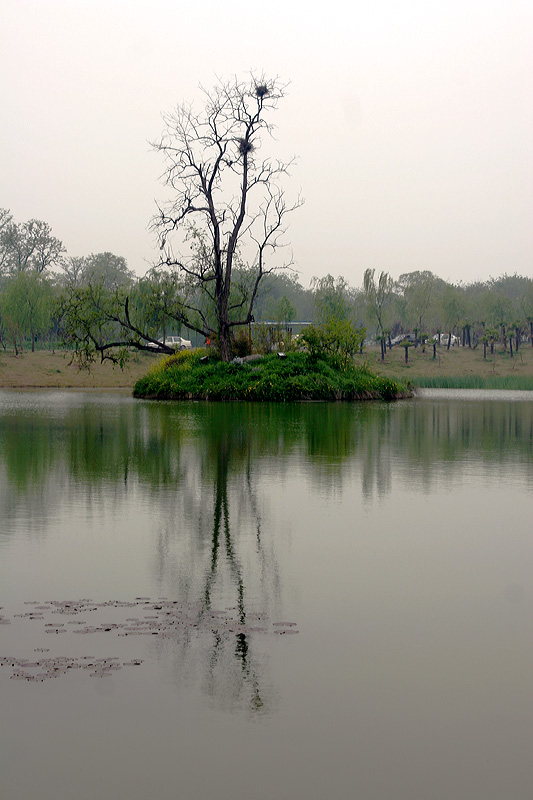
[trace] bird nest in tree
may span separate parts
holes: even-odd
[[[255,87],[255,91],[256,95],[258,98],[262,98],[269,93],[269,91],[268,87],[264,84],[260,84]]]
[[[254,148],[252,143],[244,138],[239,138],[237,141],[239,152],[242,156],[243,155],[250,153]]]

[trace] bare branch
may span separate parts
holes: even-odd
[[[236,77],[228,81],[219,80],[212,90],[201,88],[204,104],[198,112],[190,105],[179,105],[172,113],[164,115],[165,131],[154,147],[164,158],[163,184],[173,192],[173,198],[160,205],[151,226],[158,237],[162,254],[159,265],[178,270],[196,290],[195,300],[184,305],[182,311],[187,318],[197,316],[207,332],[209,315],[214,315],[223,358],[230,358],[230,329],[243,321],[235,319],[235,313],[245,309],[245,321],[250,319],[261,278],[276,266],[265,266],[265,256],[284,246],[285,216],[302,204],[300,198],[293,204],[286,203],[280,182],[288,173],[295,159],[284,162],[260,157],[264,136],[272,136],[273,126],[269,118],[287,89],[279,79],[252,75],[244,82]],[[253,279],[248,287],[233,285],[233,269],[243,254],[252,265]],[[201,305],[208,299],[212,310],[208,312]],[[187,244],[191,253],[185,258],[183,251]]]

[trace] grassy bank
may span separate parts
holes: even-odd
[[[398,346],[388,351],[384,362],[381,361],[379,348],[367,348],[363,356],[358,356],[359,363],[366,361],[372,370],[383,376],[402,381],[410,381],[416,386],[426,388],[461,388],[533,390],[533,347],[523,344],[511,359],[509,349],[498,346],[492,356],[488,350],[486,360],[483,356],[483,347],[479,346],[475,349],[459,347],[455,348],[437,348],[437,357],[433,359],[433,348],[426,346],[425,353],[420,346],[409,348],[408,363],[405,363],[404,347]]]
[[[274,354],[239,364],[222,362],[211,358],[206,362],[200,361],[202,351],[180,353],[160,360],[148,373],[135,384],[134,396],[152,399],[182,399],[258,401],[347,400],[394,399],[411,395],[408,385],[383,377],[379,377],[364,367],[350,367],[344,370],[338,370],[330,360],[322,359],[314,360],[305,353],[290,353],[283,359]]]
[[[80,371],[75,364],[69,364],[71,354],[63,351],[53,353],[49,351],[25,352],[16,356],[10,351],[0,352],[0,388],[132,388],[134,384],[153,364],[157,356],[150,354],[141,354],[131,361],[123,371],[108,362],[94,364],[89,372],[85,370]]]

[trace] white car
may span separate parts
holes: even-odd
[[[164,339],[159,340],[160,343],[172,347],[181,351],[192,348],[192,344],[190,340],[185,339],[179,336],[169,336]]]
[[[408,333],[409,334],[402,334],[392,338],[391,342],[391,346],[394,346],[400,344],[405,341],[414,342],[415,340],[413,335]]]
[[[440,342],[441,346],[448,346],[448,334],[441,334],[440,338]],[[451,346],[459,346],[461,342],[460,341],[459,337],[452,334],[451,341]],[[439,338],[438,333],[432,337],[432,341],[439,342]]]
[[[192,348],[192,344],[190,340],[185,339],[179,336],[168,336],[164,339],[157,340],[161,344],[165,344],[170,347],[174,347],[176,349],[181,351]],[[155,344],[150,343],[148,346],[151,347],[156,348]]]

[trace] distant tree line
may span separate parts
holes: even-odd
[[[70,257],[61,241],[53,235],[49,224],[39,220],[17,223],[8,210],[0,210],[0,345],[13,348],[16,354],[26,347],[53,348],[59,344],[74,349],[80,364],[88,364],[97,356],[123,363],[131,349],[168,352],[173,350],[162,341],[171,334],[189,333],[183,326],[184,311],[192,309],[206,320],[216,312],[198,287],[189,285],[184,275],[165,265],[154,267],[138,278],[123,258],[109,252]],[[383,356],[396,338],[409,334],[415,346],[435,336],[447,348],[457,341],[463,346],[493,349],[496,342],[513,352],[525,341],[533,342],[533,279],[514,274],[472,283],[449,284],[429,271],[414,271],[403,274],[395,281],[386,273],[366,269],[361,287],[353,287],[343,278],[329,275],[313,279],[307,288],[301,285],[296,271],[270,271],[254,289],[253,323],[268,323],[286,330],[299,321],[332,327],[332,322],[350,324],[350,331],[366,329],[366,337],[379,343]],[[242,296],[248,295],[249,271],[237,260],[231,289],[237,314]]]
[[[533,280],[516,274],[489,278],[483,282],[450,284],[428,271],[416,271],[403,274],[394,282],[383,272],[376,281],[373,270],[366,270],[363,291],[368,301],[367,311],[373,311],[367,318],[378,340],[382,342],[382,353],[397,335],[412,334],[414,346],[435,337],[449,349],[453,341],[470,348],[482,344],[485,350],[499,342],[512,353],[527,339],[533,344]]]

